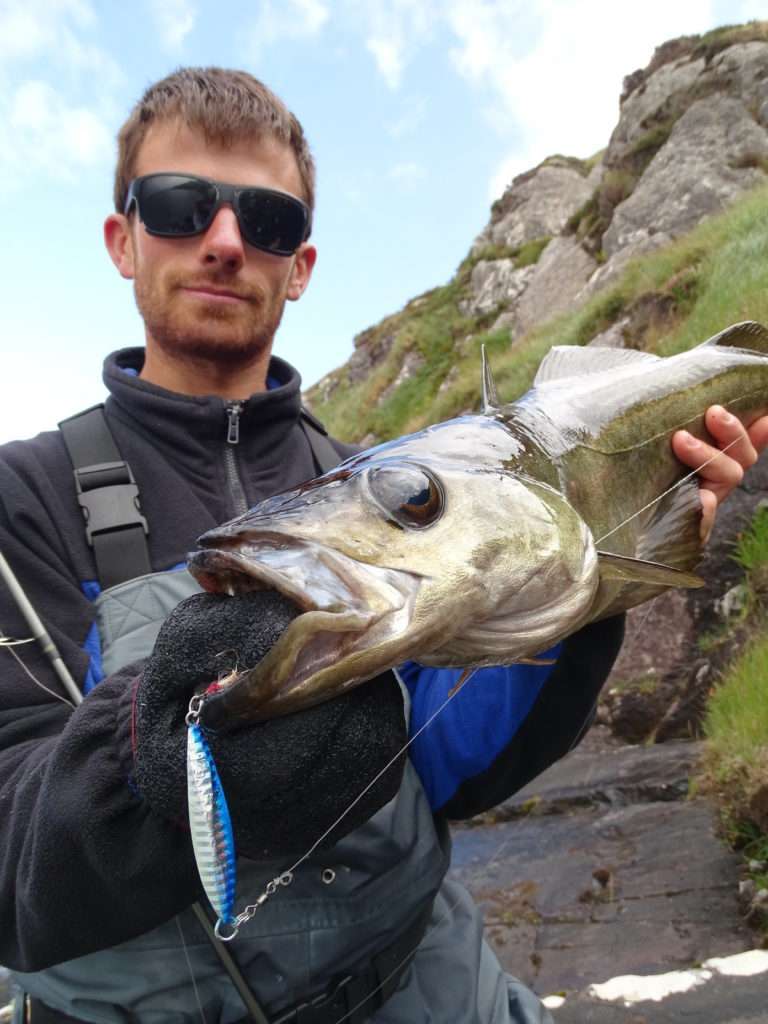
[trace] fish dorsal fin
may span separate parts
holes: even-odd
[[[632,349],[612,348],[607,347],[553,346],[542,361],[534,380],[534,387],[556,380],[570,378],[617,368],[658,362],[659,357]]]
[[[496,388],[489,362],[485,345],[481,345],[482,371],[482,390],[483,412],[486,414],[490,414],[496,411],[499,407],[499,402]]]
[[[697,575],[663,564],[602,551],[597,551],[601,578],[630,583],[641,583],[654,586],[665,587],[698,588],[705,585],[705,581]]]
[[[709,346],[726,346],[768,353],[768,329],[756,321],[745,321],[730,326],[701,344]]]

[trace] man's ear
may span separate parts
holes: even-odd
[[[317,256],[316,248],[308,243],[302,243],[295,253],[293,265],[286,295],[287,299],[294,301],[300,298],[308,285]]]
[[[135,271],[133,241],[128,218],[121,214],[114,213],[107,217],[104,224],[104,241],[111,259],[123,278],[133,279]]]

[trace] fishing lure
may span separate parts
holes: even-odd
[[[232,924],[236,884],[236,857],[232,826],[224,791],[213,757],[198,719],[202,702],[202,696],[192,697],[186,719],[188,729],[187,742],[187,777],[189,822],[195,860],[204,890],[221,923]]]
[[[285,871],[270,881],[255,902],[236,915],[233,913],[236,889],[236,855],[232,825],[224,790],[210,749],[199,721],[204,695],[200,694],[191,699],[185,721],[188,729],[187,742],[187,771],[188,811],[193,850],[197,868],[205,893],[218,918],[214,931],[220,941],[231,941],[238,933],[240,926],[251,918],[263,903],[281,887],[290,885],[293,880],[293,870]],[[224,931],[225,926],[231,929],[228,933]]]

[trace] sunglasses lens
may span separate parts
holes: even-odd
[[[204,181],[182,176],[165,175],[147,179],[143,182],[140,197],[140,217],[148,231],[169,236],[182,236],[193,235],[206,229],[211,221],[217,198],[216,187]]]
[[[239,193],[238,204],[241,229],[246,240],[252,245],[268,252],[283,255],[292,255],[304,239],[307,217],[305,209],[300,202],[287,196],[256,189],[251,190],[245,189]]]

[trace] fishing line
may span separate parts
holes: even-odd
[[[348,1010],[344,1015],[336,1020],[333,1024],[342,1024],[358,1010],[362,1008],[401,968],[410,958],[414,954],[420,943],[407,953],[380,982],[378,986],[355,1005]],[[495,864],[512,841],[512,835],[500,842],[498,846],[484,866],[486,870]],[[460,896],[451,903],[446,899],[446,907],[435,920],[434,924],[435,928],[448,918],[459,904]],[[469,676],[462,682],[455,687],[450,696],[428,721],[419,731],[420,732],[433,721],[436,716],[447,704],[452,697],[458,692],[477,670],[472,670]]]
[[[181,922],[177,914],[175,920],[180,937],[182,949],[186,960],[187,966],[191,979],[195,998],[203,1024],[207,1024],[206,1018],[200,997],[193,968],[191,962]]]
[[[233,932],[228,935],[222,934],[220,926],[224,923],[220,918],[214,930],[216,937],[224,942],[232,941],[236,936],[241,925],[248,922],[267,899],[276,892],[279,886],[286,886],[291,884],[294,872],[305,862],[379,780],[401,757],[438,716],[475,673],[478,669],[467,669],[450,691],[447,697],[440,705],[390,760],[368,783],[335,820],[291,867],[282,872],[268,883],[263,892],[253,904],[248,905],[235,918],[231,925]]]
[[[721,456],[736,444],[744,439],[740,436],[729,443],[714,455],[676,482],[670,487],[602,536],[595,541],[595,545],[599,545],[605,540],[635,518],[640,515],[690,479],[696,476],[701,470]]]
[[[739,442],[743,438],[736,438],[700,465],[646,505],[634,513],[594,543],[599,544],[626,524],[662,499],[677,488],[696,475],[704,468]],[[409,952],[390,972],[371,993],[361,1000],[333,1024],[341,1024],[367,1003],[403,965],[416,950]],[[512,841],[512,837],[508,837],[500,843],[490,859],[485,863],[485,869],[489,868],[495,864]],[[468,680],[469,676],[465,680],[461,681],[447,699],[413,737],[414,739],[427,727],[449,702],[451,698]],[[439,924],[446,919],[458,904],[458,898],[442,912],[435,923]],[[650,615],[655,601],[651,601],[641,621],[638,626],[638,630],[642,630]],[[342,820],[347,812],[345,811],[338,821]],[[410,745],[411,739],[404,749]],[[367,789],[359,796],[364,795]]]
[[[304,863],[318,847],[380,779],[402,756],[453,699],[475,673],[478,669],[472,669],[464,672],[456,685],[452,688],[444,701],[408,740],[404,745],[375,776],[339,816],[336,820],[315,842],[309,849],[289,870],[292,874],[302,863]]]
[[[262,895],[256,903],[247,907],[235,920],[233,934],[223,937],[216,926],[216,934],[223,941],[229,941],[234,938],[240,925],[250,920],[260,905],[282,885],[289,885],[294,872],[301,866],[379,780],[408,749],[411,745],[432,723],[475,673],[475,669],[466,672],[449,692],[447,697],[397,753],[374,777],[361,792],[296,862],[285,872],[269,883]],[[594,543],[599,544],[693,477],[744,438],[739,436],[651,501],[601,537]],[[413,954],[415,949],[408,952],[371,993],[367,995],[334,1023],[341,1024],[367,1003],[400,969]],[[510,837],[501,842],[485,866],[490,867],[498,860],[511,841]],[[445,920],[458,904],[457,899],[440,914],[434,924],[438,924]],[[649,608],[640,625],[646,621],[650,612]]]
[[[19,640],[7,642],[10,638],[1,637],[0,640],[0,648],[6,649],[11,656],[15,658],[21,668],[34,684],[51,696],[72,708],[74,710],[75,706],[70,700],[62,696],[49,688],[38,679],[25,664],[14,648],[16,645],[33,641],[34,637],[27,640]]]

